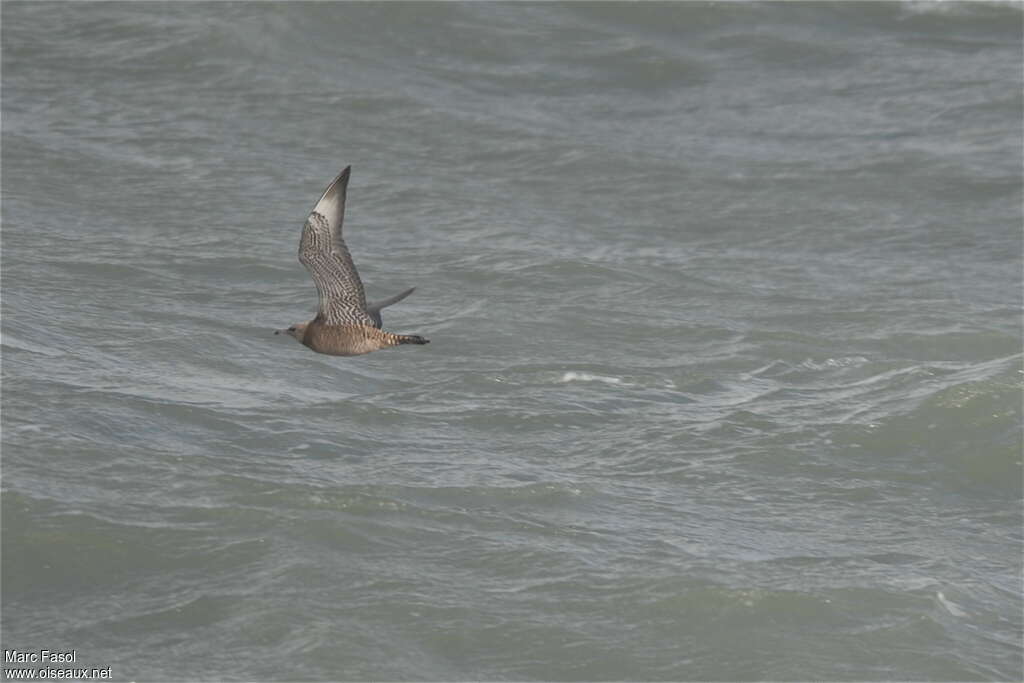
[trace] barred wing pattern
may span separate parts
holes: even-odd
[[[375,326],[375,320],[367,313],[364,289],[349,252],[341,236],[347,187],[351,166],[344,169],[324,193],[305,222],[299,247],[298,258],[309,272],[317,288],[319,296],[319,308],[316,320],[328,325],[344,325],[349,324]]]

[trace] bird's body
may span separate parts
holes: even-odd
[[[344,356],[359,355],[386,348],[403,344],[425,344],[430,342],[419,335],[398,335],[386,332],[374,327],[363,325],[326,325],[315,319],[295,331],[300,334],[292,335],[307,347],[319,353]]]
[[[344,169],[324,193],[305,222],[299,247],[299,260],[310,273],[319,293],[319,308],[315,319],[276,332],[285,332],[316,352],[344,356],[359,355],[402,344],[426,344],[430,341],[418,335],[399,335],[383,331],[380,310],[403,299],[414,291],[409,289],[384,301],[367,305],[363,286],[341,234],[344,215],[346,193],[351,166]]]

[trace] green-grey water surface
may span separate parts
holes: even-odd
[[[1021,167],[1021,5],[1013,3],[346,4],[334,3],[3,3],[2,12],[2,409],[2,633],[5,650],[76,650],[77,666],[110,667],[116,680],[1021,680]],[[353,164],[345,234],[372,299],[415,285],[416,294],[384,312],[386,330],[427,335],[433,343],[348,359],[317,355],[272,331],[312,316],[317,295],[295,255],[302,220],[325,186],[344,165]]]

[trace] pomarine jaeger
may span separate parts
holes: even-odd
[[[426,344],[430,341],[421,336],[394,334],[383,331],[380,310],[405,298],[416,289],[411,288],[380,302],[367,305],[363,285],[341,234],[345,207],[346,193],[351,167],[347,166],[329,185],[309,215],[304,225],[298,251],[298,259],[310,273],[319,293],[319,306],[316,317],[308,322],[298,323],[274,334],[285,333],[316,352],[332,355],[347,356],[358,355],[404,344]]]

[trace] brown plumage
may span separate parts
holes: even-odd
[[[319,306],[316,317],[310,321],[293,325],[285,330],[277,330],[274,334],[286,333],[316,352],[340,356],[358,355],[402,344],[426,344],[430,341],[418,335],[398,335],[383,331],[380,310],[403,299],[413,292],[412,288],[378,303],[367,305],[363,286],[341,234],[347,189],[351,166],[344,169],[325,191],[306,220],[300,241],[298,258],[309,272],[318,290]]]

